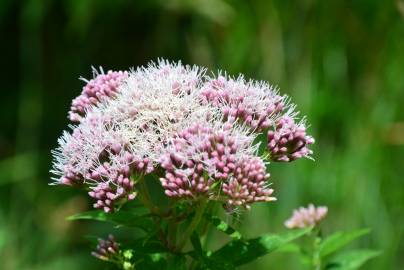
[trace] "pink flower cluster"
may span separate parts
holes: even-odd
[[[133,200],[136,195],[134,180],[130,178],[132,174],[150,173],[154,168],[148,158],[137,157],[128,150],[128,143],[117,133],[112,132],[109,124],[109,119],[105,118],[92,116],[84,119],[81,125],[75,128],[72,134],[65,139],[62,153],[53,152],[63,160],[60,164],[59,170],[64,174],[59,181],[67,185],[79,185],[84,183],[88,183],[90,189],[89,196],[96,200],[94,207],[109,212],[113,211],[115,204],[127,200]]]
[[[267,145],[270,155],[271,160],[276,161],[281,161],[286,162],[293,161],[300,158],[304,157],[308,157],[312,154],[312,150],[307,147],[315,142],[313,136],[306,135],[306,129],[304,125],[300,125],[295,123],[294,119],[288,116],[284,116],[277,120],[276,126],[275,130],[269,130],[267,134],[267,139],[268,143]]]
[[[221,76],[211,79],[205,84],[201,93],[203,100],[221,109],[226,119],[231,122],[239,120],[251,127],[253,130],[258,132],[267,131],[268,147],[272,161],[292,161],[304,157],[310,157],[312,151],[307,147],[315,142],[311,136],[306,135],[306,129],[302,122],[298,124],[292,116],[298,114],[293,111],[294,105],[286,105],[287,96],[280,96],[277,91],[270,86],[264,83],[259,83],[252,81],[246,82],[241,76],[236,80]]]
[[[97,70],[93,69],[94,78],[89,81],[85,80],[87,83],[83,88],[81,95],[75,98],[72,102],[71,108],[69,112],[69,119],[74,122],[80,122],[82,118],[91,107],[92,106],[97,104],[103,100],[114,96],[123,80],[127,78],[128,74],[126,71],[108,71],[105,75],[102,69],[99,74]]]
[[[125,201],[134,199],[137,195],[136,182],[146,174],[153,173],[159,178],[167,196],[177,199],[197,200],[202,197],[220,201],[230,210],[239,207],[249,208],[252,203],[275,200],[269,187],[265,161],[256,155],[259,145],[255,140],[260,133],[268,135],[266,144],[271,161],[292,161],[302,157],[310,157],[312,151],[307,147],[314,143],[314,139],[306,133],[304,121],[296,122],[295,106],[289,103],[287,96],[281,96],[276,89],[263,82],[247,81],[241,76],[236,79],[222,76],[211,78],[204,76],[205,68],[187,66],[162,60],[128,72],[117,71],[100,72],[94,71],[94,78],[85,85],[81,94],[73,100],[69,117],[75,124],[70,126],[73,132],[65,132],[59,140],[59,147],[53,151],[54,161],[52,173],[56,175],[55,181],[61,184],[86,186],[89,190],[88,194],[95,200],[94,207],[110,213]]]
[[[246,157],[238,162],[229,181],[223,183],[222,189],[224,194],[228,196],[227,204],[229,209],[240,206],[244,206],[248,209],[250,208],[250,204],[256,202],[266,202],[275,201],[276,197],[271,197],[274,190],[268,187],[268,179],[270,175],[266,173],[266,168],[264,162],[258,157]]]
[[[271,87],[263,83],[247,82],[241,77],[236,80],[228,79],[220,75],[217,79],[212,79],[206,83],[201,93],[205,101],[209,102],[215,106],[220,107],[225,117],[232,122],[240,119],[255,130],[261,130],[269,128],[273,123],[274,118],[281,112],[282,112],[285,106],[285,97],[280,95]]]
[[[177,137],[173,139],[171,147],[161,160],[161,165],[165,170],[165,175],[160,180],[167,196],[177,198],[195,198],[208,195],[210,199],[223,200],[231,208],[242,206],[249,208],[249,204],[260,201],[271,201],[276,199],[271,196],[273,190],[268,188],[267,180],[270,174],[266,174],[265,165],[260,158],[247,154],[246,148],[250,146],[249,138],[238,137],[231,133],[232,125],[228,123],[223,125],[222,130],[197,123],[191,127],[179,133]]]
[[[298,208],[300,209],[294,210],[292,217],[285,222],[285,226],[290,229],[297,228],[303,228],[317,225],[326,215],[328,210],[328,208],[324,206],[316,207],[312,204],[308,204],[310,205],[306,208],[302,207]]]
[[[117,257],[119,256],[119,245],[115,240],[114,236],[110,234],[106,240],[99,238],[98,240],[98,244],[95,251],[92,252],[92,255],[97,258],[101,260],[107,261],[112,260]]]
[[[195,197],[208,192],[215,179],[225,179],[229,177],[229,172],[235,169],[236,154],[239,146],[236,143],[235,139],[229,135],[229,130],[216,131],[211,127],[195,123],[194,125],[179,133],[177,137],[172,140],[171,146],[161,160],[161,166],[166,170],[165,177],[161,178],[161,183],[166,190],[166,194],[171,197],[182,197],[186,196]],[[208,173],[209,177],[204,177],[204,172]]]

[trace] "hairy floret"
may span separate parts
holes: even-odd
[[[264,82],[252,81],[254,80],[246,81],[242,75],[236,79],[222,76],[215,78],[210,78],[205,84],[201,93],[205,101],[219,107],[222,111],[225,117],[232,121],[241,120],[254,129],[259,131],[270,127],[287,105],[287,97],[279,95],[278,90]]]

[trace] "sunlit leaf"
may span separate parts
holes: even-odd
[[[235,240],[240,240],[242,237],[241,233],[236,230],[229,225],[218,217],[216,216],[205,215],[204,217],[220,231],[226,234]]]
[[[123,210],[113,213],[106,213],[101,210],[93,210],[73,215],[68,217],[67,220],[94,220],[104,222],[109,222],[115,224],[119,226],[133,227],[140,228],[146,231],[151,231],[155,227],[153,222],[148,215],[138,215],[133,213],[129,211],[123,211]]]
[[[349,232],[337,232],[331,235],[322,241],[319,248],[320,254],[321,258],[322,257],[326,256],[340,249],[354,240],[369,233],[371,231],[368,229],[358,229],[360,230],[356,230]]]
[[[373,258],[379,255],[380,255],[380,251],[365,249],[360,249],[358,250],[354,250],[346,252],[343,253],[338,255],[334,258],[327,264],[326,269],[329,270],[352,270],[360,268],[364,263]]]
[[[248,263],[257,259],[258,258],[274,251],[278,248],[304,235],[309,232],[311,228],[302,229],[289,231],[285,233],[279,234],[267,234],[257,238],[245,241],[241,240],[233,241],[221,248],[217,251],[213,253],[212,257],[215,259],[225,261],[230,261],[236,266],[242,265]]]

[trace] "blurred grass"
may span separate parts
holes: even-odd
[[[330,213],[325,226],[326,231],[367,227],[372,228],[372,234],[357,245],[383,249],[383,255],[367,265],[366,269],[403,269],[404,195],[403,185],[404,171],[404,111],[402,107],[404,100],[404,2],[367,0],[349,1],[323,1],[309,0],[287,1],[197,0],[150,1],[108,0],[19,1],[3,0],[0,4],[0,24],[2,60],[1,71],[2,83],[0,145],[0,269],[103,269],[96,260],[90,257],[88,244],[83,236],[95,232],[105,235],[106,229],[92,224],[67,222],[64,217],[91,207],[84,193],[61,187],[49,187],[50,149],[56,146],[56,140],[67,124],[66,114],[72,98],[79,93],[82,85],[77,79],[80,75],[91,77],[90,65],[101,66],[107,69],[122,69],[143,64],[158,57],[203,65],[213,69],[221,68],[233,74],[244,73],[249,77],[266,80],[279,86],[282,92],[290,94],[311,123],[311,131],[317,140],[315,147],[315,162],[305,160],[290,164],[270,164],[272,179],[279,201],[273,204],[257,206],[245,216],[242,231],[251,236],[270,230],[281,230],[283,221],[294,207],[311,202],[329,205]],[[263,258],[243,269],[300,269],[290,255],[276,255]]]

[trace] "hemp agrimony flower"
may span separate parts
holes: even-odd
[[[129,249],[125,249],[123,243],[117,243],[112,235],[105,239],[100,239],[92,256],[114,264],[123,270],[175,269],[232,269],[252,261],[295,239],[305,235],[309,238],[308,247],[301,248],[303,259],[315,269],[327,269],[347,265],[357,266],[378,254],[374,251],[354,251],[361,256],[349,254],[345,257],[328,259],[328,255],[335,252],[356,237],[366,234],[367,229],[348,233],[339,232],[323,239],[319,224],[327,213],[327,208],[312,205],[294,211],[293,216],[284,223],[287,228],[296,229],[283,234],[268,234],[249,240],[219,216],[224,216],[229,220],[245,209],[249,210],[254,203],[276,201],[270,181],[269,162],[291,162],[304,157],[311,158],[312,152],[309,148],[314,142],[313,137],[307,134],[305,117],[299,117],[295,106],[288,97],[266,83],[227,76],[206,76],[204,68],[161,61],[127,71],[93,71],[94,78],[86,82],[81,94],[73,100],[68,118],[73,122],[58,140],[59,146],[52,152],[54,183],[85,188],[94,203],[95,210],[74,216],[70,219],[92,219],[112,222],[118,225],[115,229],[125,226],[142,230],[142,234],[137,237],[128,237]],[[204,242],[210,226],[229,236],[232,240],[216,251],[211,251]],[[136,199],[135,204],[122,204]],[[352,263],[357,258],[362,259]]]
[[[312,226],[316,225],[323,219],[324,219],[328,211],[328,209],[326,206],[322,206],[316,207],[312,204],[309,204],[307,208],[301,207],[298,209],[294,210],[292,217],[285,222],[285,226],[290,229],[297,228],[303,228]]]
[[[278,91],[264,82],[248,81],[241,76],[236,79],[227,76],[209,77],[205,75],[205,68],[186,66],[161,60],[148,66],[126,71],[94,72],[94,79],[87,81],[80,96],[74,99],[69,115],[71,132],[65,131],[59,142],[59,147],[53,151],[55,183],[88,187],[89,195],[95,199],[94,207],[110,213],[125,201],[135,199],[138,193],[137,184],[145,175],[153,174],[159,178],[167,196],[177,200],[197,200],[204,198],[220,202],[229,210],[239,207],[248,208],[255,202],[275,200],[269,187],[267,168],[269,161],[292,161],[302,157],[310,157],[312,151],[307,148],[315,140],[306,134],[305,121],[298,121],[295,107],[285,95],[280,95]],[[258,156],[259,143],[255,140],[259,134],[267,134],[266,155]]]

